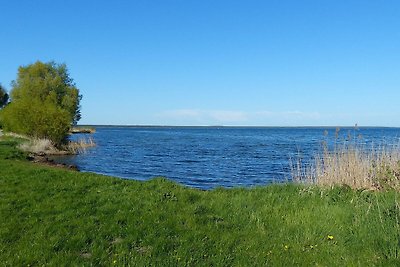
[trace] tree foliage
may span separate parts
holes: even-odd
[[[39,61],[35,63],[27,66],[21,66],[18,70],[17,79],[12,82],[11,98],[12,102],[3,109],[2,113],[3,129],[40,138],[49,138],[57,144],[61,144],[66,138],[71,124],[76,124],[80,117],[80,104],[81,96],[78,89],[73,81],[69,76],[67,68],[65,64],[57,64],[53,62],[45,63]]]
[[[3,86],[0,83],[0,108],[4,107],[8,102],[9,98],[9,96]]]

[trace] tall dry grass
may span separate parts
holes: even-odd
[[[40,155],[40,154],[49,155],[77,154],[86,152],[86,148],[93,147],[96,145],[92,137],[90,137],[86,139],[80,139],[76,141],[69,141],[64,145],[60,147],[56,147],[52,141],[48,139],[39,138],[35,138],[27,139],[27,141],[20,144],[18,148],[23,151]]]
[[[347,185],[355,189],[367,189],[378,190],[390,188],[396,189],[400,189],[400,149],[399,145],[392,146],[384,145],[377,147],[372,146],[366,147],[355,142],[349,142],[339,145],[336,142],[333,148],[329,148],[326,142],[322,146],[322,152],[314,156],[311,162],[305,163],[299,158],[296,162],[291,164],[292,177],[294,181],[302,183],[315,184],[324,186]]]
[[[48,139],[32,138],[25,142],[21,143],[18,148],[24,151],[36,154],[60,154],[61,152],[60,150],[56,148],[52,141]]]
[[[76,141],[69,141],[67,145],[65,146],[65,150],[69,151],[72,154],[85,153],[87,149],[88,148],[96,146],[96,144],[93,138],[92,137],[88,137],[90,138],[80,139]]]

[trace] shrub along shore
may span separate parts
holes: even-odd
[[[122,179],[87,173],[83,173],[33,164],[25,159],[27,155],[15,148],[19,144],[16,139],[0,137],[0,261],[2,266],[62,266],[66,265],[135,266],[258,266],[263,265],[284,266],[301,266],[396,265],[399,259],[400,213],[397,191],[354,190],[347,186],[322,187],[293,184],[275,185],[251,188],[219,189],[205,191],[184,187],[162,178],[158,178],[144,182]]]

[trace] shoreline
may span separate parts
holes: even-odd
[[[33,163],[36,164],[44,166],[48,166],[61,169],[65,169],[74,171],[79,172],[78,166],[74,165],[56,162],[55,160],[51,159],[49,159],[47,154],[42,153],[38,154],[34,153],[29,153],[27,157],[28,161]]]

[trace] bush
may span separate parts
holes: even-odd
[[[42,103],[36,100],[26,103],[26,100],[20,100],[9,104],[7,108],[4,109],[3,116],[4,130],[11,131],[33,137],[38,138],[47,138],[60,145],[66,139],[70,125],[70,118],[68,112],[57,106],[51,103]]]

